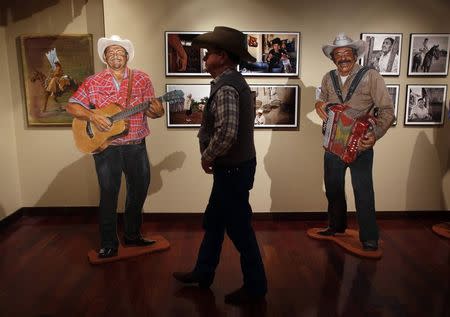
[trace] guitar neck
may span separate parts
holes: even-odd
[[[132,108],[126,109],[112,116],[111,117],[111,118],[113,121],[114,122],[122,120],[128,118],[128,117],[140,112],[144,111],[150,106],[150,102],[148,101],[145,102],[140,104]]]

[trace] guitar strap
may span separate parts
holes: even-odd
[[[133,82],[133,74],[134,74],[133,70],[129,70],[128,73],[129,78],[128,85],[127,97],[125,107],[128,108],[131,97],[132,88]]]

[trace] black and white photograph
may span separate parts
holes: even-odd
[[[447,76],[448,72],[449,55],[448,54],[450,47],[450,34],[438,34],[411,34],[409,57],[408,75],[413,76]]]
[[[405,114],[405,125],[443,125],[447,90],[447,85],[407,85],[406,109]]]
[[[239,70],[244,76],[299,76],[299,58],[300,36],[300,32],[287,32],[283,33],[267,32],[244,32],[247,36],[247,44],[249,53],[256,58],[256,62],[251,63],[247,62],[242,62],[239,66]]]
[[[298,128],[299,101],[299,85],[250,85],[251,90],[256,93],[255,120],[255,128]]]
[[[177,32],[167,31],[165,34],[165,64],[166,76],[210,76],[206,71],[205,65],[203,58],[205,54],[205,50],[200,48],[194,48],[192,45],[192,41],[197,35],[205,33],[203,32]]]
[[[391,97],[394,105],[394,111],[395,119],[393,123],[392,124],[394,127],[397,123],[398,115],[398,109],[399,93],[400,85],[396,84],[387,84],[386,86]]]
[[[170,84],[166,85],[166,92],[177,90],[181,90],[184,94],[184,101],[177,103],[168,104],[166,114],[168,127],[199,127],[201,126],[203,110],[208,100],[210,91],[210,85],[206,84]]]
[[[368,43],[368,49],[360,60],[362,65],[376,69],[382,76],[399,76],[400,72],[400,61],[402,41],[402,33],[362,33],[360,38]]]

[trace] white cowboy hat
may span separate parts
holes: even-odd
[[[131,41],[127,39],[123,39],[119,36],[117,35],[113,35],[109,38],[103,37],[98,40],[98,53],[100,58],[102,62],[106,64],[106,62],[104,59],[104,52],[107,47],[113,45],[118,45],[122,47],[127,51],[128,55],[128,62],[130,62],[134,57],[134,47]]]
[[[329,58],[332,59],[331,53],[332,53],[334,49],[342,47],[349,47],[355,49],[356,49],[358,57],[361,57],[364,53],[365,52],[367,47],[367,43],[365,41],[361,40],[354,41],[344,33],[339,33],[335,39],[332,45],[324,45],[322,48],[323,53]]]
[[[193,39],[192,45],[203,48],[211,46],[216,46],[239,57],[242,61],[255,62],[256,58],[254,57],[248,52],[247,47],[246,35],[240,31],[235,29],[223,26],[216,26],[212,32],[209,32],[199,35]]]

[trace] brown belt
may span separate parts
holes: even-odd
[[[113,146],[128,145],[135,145],[140,144],[142,143],[144,139],[140,139],[136,140],[133,140],[127,141],[123,143],[119,144],[112,144]]]

